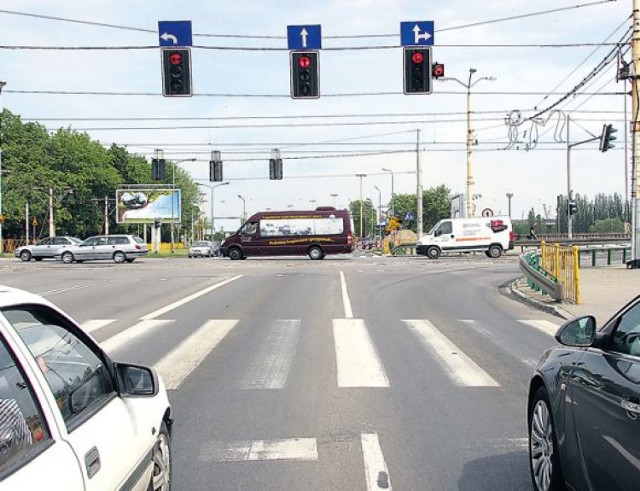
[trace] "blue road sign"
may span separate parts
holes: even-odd
[[[192,46],[192,28],[191,21],[158,21],[159,46],[164,47],[181,47]]]
[[[407,211],[404,218],[405,221],[413,221],[415,217],[413,213],[411,211]]]
[[[415,22],[401,22],[401,45],[405,46],[426,45],[434,45],[434,21],[417,21]]]
[[[287,26],[288,50],[310,50],[321,49],[321,25],[305,25],[303,26]]]

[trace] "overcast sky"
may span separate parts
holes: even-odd
[[[434,60],[446,64],[446,75],[468,83],[470,67],[474,69],[471,103],[474,142],[472,160],[478,211],[489,207],[496,213],[507,213],[507,193],[513,193],[512,216],[519,219],[533,207],[537,213],[555,216],[556,195],[567,193],[566,127],[557,122],[571,116],[571,142],[599,135],[605,122],[619,128],[617,148],[601,154],[597,141],[572,149],[571,179],[573,191],[592,198],[597,192],[625,194],[624,109],[623,82],[616,83],[616,62],[609,65],[579,91],[556,106],[562,113],[544,112],[535,126],[527,119],[560,100],[600,64],[614,46],[596,44],[619,42],[629,30],[632,1],[548,0],[434,0],[427,2],[396,0],[303,1],[226,1],[23,0],[0,3],[0,60],[0,79],[8,83],[1,95],[1,105],[27,120],[39,120],[52,131],[64,125],[85,132],[108,147],[112,143],[126,146],[130,152],[151,157],[155,148],[164,149],[166,158],[199,160],[178,164],[206,185],[210,150],[222,151],[225,178],[231,184],[215,189],[215,216],[240,217],[245,197],[247,214],[266,209],[304,209],[333,204],[342,207],[361,196],[358,174],[363,174],[362,195],[378,205],[379,193],[384,207],[391,197],[391,168],[397,193],[416,193],[416,130],[420,130],[424,189],[444,184],[455,193],[466,193],[466,88],[454,81],[436,81],[432,95],[408,96],[402,94],[402,50],[400,46],[400,21],[435,21]],[[163,98],[157,21],[191,20],[193,28],[193,98]],[[289,57],[286,37],[287,25],[322,25],[320,99],[292,100],[289,95]],[[268,181],[268,157],[271,148],[279,148],[284,160],[284,180]],[[124,47],[152,47],[147,49],[73,50],[9,50],[7,46]],[[62,91],[99,93],[94,95],[26,94],[19,91]],[[7,13],[9,11],[89,22],[79,23]],[[238,220],[220,221],[226,230],[237,228]],[[537,145],[528,151],[529,138],[537,128]],[[522,124],[505,125],[506,118],[515,121],[518,109]],[[209,190],[206,194],[203,210],[209,214]],[[525,15],[549,10],[559,11],[542,15]],[[588,3],[588,7],[557,10]],[[202,47],[247,49],[206,49]]]

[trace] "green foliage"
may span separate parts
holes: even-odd
[[[441,219],[449,217],[451,213],[451,206],[449,196],[451,191],[444,185],[440,185],[423,191],[423,228],[426,232]],[[410,212],[416,218],[417,200],[415,194],[396,194],[388,207],[393,207],[395,215],[402,219]],[[402,228],[417,231],[417,219],[409,221],[403,221]]]
[[[3,236],[7,238],[24,238],[25,205],[29,204],[30,216],[36,218],[39,224],[36,237],[46,236],[48,227],[49,189],[53,190],[54,216],[57,233],[74,235],[81,238],[104,231],[104,198],[111,200],[109,208],[114,209],[115,191],[126,184],[147,184],[151,182],[150,165],[143,156],[129,154],[124,148],[115,145],[105,148],[86,134],[63,128],[51,134],[39,123],[23,123],[18,116],[5,109],[0,115],[0,140],[2,144],[2,191],[3,213],[6,218],[3,228]],[[182,192],[183,229],[190,228],[190,216],[201,200],[197,186],[185,170],[175,167],[175,182]],[[126,232],[139,233],[137,225],[116,225],[113,212],[109,217],[109,232]],[[171,183],[171,173],[169,168],[167,185]]]
[[[624,233],[625,229],[623,221],[620,217],[614,217],[616,218],[611,218],[596,220],[594,224],[589,228],[589,233]]]
[[[359,237],[375,235],[377,232],[376,221],[376,211],[370,198],[362,201],[358,200],[350,202],[349,207],[354,223],[355,230],[354,235]]]

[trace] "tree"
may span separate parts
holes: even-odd
[[[358,200],[350,202],[349,207],[354,223],[355,230],[354,234],[359,237],[363,237],[367,235],[375,235],[375,223],[376,211],[370,198],[362,201]],[[362,209],[362,230],[360,229],[361,219],[360,221],[361,207]]]

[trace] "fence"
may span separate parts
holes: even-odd
[[[562,290],[564,300],[569,300],[577,304],[581,303],[580,280],[579,268],[580,264],[580,254],[578,246],[574,246],[568,247],[557,244],[548,244],[542,241],[541,246],[541,267],[546,271],[552,274],[563,287]]]

